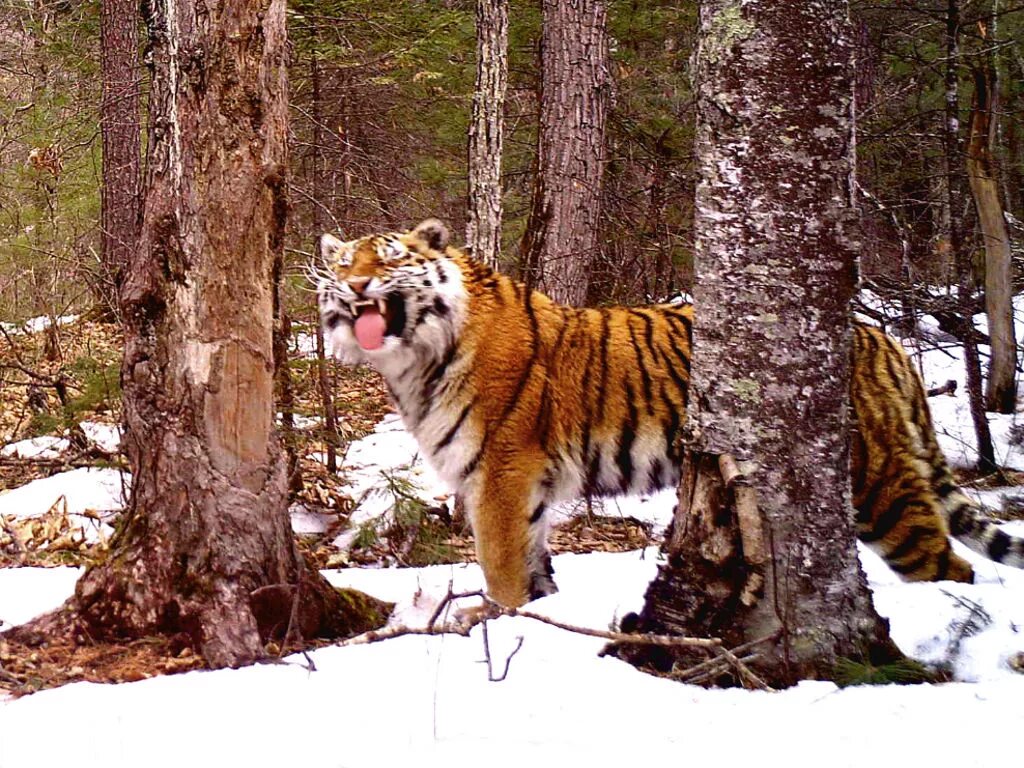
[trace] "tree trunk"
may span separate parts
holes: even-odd
[[[150,28],[153,74],[147,189],[140,245],[129,265],[120,296],[126,347],[122,370],[127,452],[134,477],[130,503],[106,562],[88,571],[79,582],[72,607],[92,638],[135,637],[158,633],[185,634],[211,666],[237,665],[260,658],[268,638],[300,639],[362,631],[380,617],[377,601],[346,599],[304,563],[294,544],[288,515],[285,465],[274,432],[273,376],[274,276],[281,256],[286,215],[286,49],[284,0],[228,0],[212,8],[200,0],[172,2],[154,2]]]
[[[538,133],[538,171],[532,197],[531,212],[521,247],[521,260],[525,266],[527,285],[541,289],[560,302],[579,306],[586,300],[589,268],[597,249],[602,179],[605,159],[605,129],[611,84],[607,63],[606,10],[603,0],[543,0],[541,57],[542,67],[540,122]]]
[[[289,364],[288,342],[292,332],[291,320],[280,300],[280,281],[283,265],[283,258],[278,258],[275,263],[274,272],[274,337],[273,346],[277,392],[277,408],[281,415],[281,436],[285,453],[287,485],[290,495],[302,491],[303,483],[297,443],[298,438],[295,427],[295,404],[294,385]]]
[[[133,0],[103,0],[101,10],[101,109],[102,161],[101,210],[101,254],[100,297],[111,314],[116,310],[118,289],[126,266],[138,242],[140,202],[140,70],[138,66],[138,3]]]
[[[1014,413],[1016,401],[1016,344],[1013,320],[1012,292],[1012,263],[1009,234],[1004,215],[993,152],[995,139],[994,104],[998,86],[993,66],[986,66],[974,70],[975,88],[969,125],[969,137],[965,159],[969,183],[979,220],[985,255],[985,302],[991,345],[989,372],[985,393],[986,409],[1006,414]]]
[[[750,647],[750,667],[770,685],[789,685],[802,678],[831,677],[839,659],[890,659],[897,655],[875,610],[859,565],[849,483],[848,404],[850,341],[849,307],[856,283],[857,225],[852,195],[852,61],[846,2],[780,3],[763,0],[709,0],[702,4],[698,72],[696,267],[692,378],[686,460],[677,513],[665,548],[668,559],[648,591],[639,629],[721,637],[727,645]],[[664,667],[679,659],[631,648],[626,657]]]
[[[503,111],[507,82],[508,0],[476,0],[476,77],[469,133],[468,156],[468,217],[466,243],[477,259],[497,270],[501,247],[502,200],[501,169],[503,138]]]
[[[313,52],[310,62],[313,135],[311,151],[311,167],[314,225],[314,231],[319,235],[328,225],[326,213],[331,213],[327,206],[326,173],[324,155],[322,72],[317,54]],[[331,474],[337,472],[337,450],[340,443],[335,406],[327,368],[327,358],[322,324],[317,316],[314,320],[317,363],[317,380],[323,408],[326,467]]]
[[[966,385],[979,455],[978,467],[987,471],[995,467],[995,454],[983,401],[980,360],[974,335],[970,297],[974,291],[973,263],[964,243],[963,226],[963,179],[960,170],[964,153],[960,133],[959,110],[959,68],[960,0],[948,0],[946,16],[946,52],[944,146],[946,184],[949,213],[949,231],[951,259],[957,271],[961,315],[962,319]]]

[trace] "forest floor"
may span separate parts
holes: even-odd
[[[333,645],[243,670],[204,671],[192,653],[154,638],[124,645],[12,647],[0,640],[0,768],[27,765],[176,765],[196,755],[187,745],[207,744],[203,761],[272,765],[308,760],[331,765],[474,765],[486,757],[504,763],[580,761],[595,765],[705,758],[746,764],[772,750],[792,765],[862,765],[884,753],[959,765],[990,765],[1009,756],[1008,740],[1023,727],[1024,572],[993,564],[957,545],[978,570],[977,584],[904,584],[867,549],[861,557],[879,612],[890,620],[893,638],[906,654],[957,681],[942,685],[841,687],[813,681],[776,694],[701,688],[643,674],[617,660],[598,657],[602,642],[521,617],[502,617],[468,636],[402,637],[371,645]],[[54,343],[45,330],[8,332],[0,347],[0,375],[7,377],[0,426],[0,526],[0,630],[57,606],[71,594],[82,568],[104,553],[130,479],[117,449],[117,339],[108,326],[69,322]],[[293,353],[296,427],[290,438],[301,456],[304,483],[290,511],[298,542],[332,582],[396,603],[391,626],[422,626],[449,592],[480,589],[483,581],[451,496],[420,458],[373,373],[331,366],[342,420],[338,475],[327,472],[314,368],[301,336]],[[657,539],[672,516],[673,492],[569,506],[557,511],[552,540],[559,593],[529,605],[536,612],[571,624],[605,630],[642,605],[643,592],[658,565]],[[962,474],[966,489],[995,513],[1017,519],[1024,458],[1012,416],[992,418],[1003,474],[995,479]],[[963,385],[955,395],[930,398],[940,441],[952,464],[962,468],[973,463],[973,438]],[[920,356],[928,385],[964,378],[958,349],[949,346]],[[1024,536],[1024,519],[1006,523],[1007,530]],[[46,405],[29,390],[28,378],[46,394]],[[52,384],[65,378],[64,403]],[[935,727],[952,719],[958,724],[943,734]],[[505,682],[490,682],[508,663]]]

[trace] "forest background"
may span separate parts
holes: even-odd
[[[406,227],[427,216],[443,217],[458,234],[467,226],[467,135],[474,96],[476,3],[398,3],[383,9],[362,3],[291,3],[290,8],[290,168],[285,176],[289,208],[279,332],[279,409],[291,455],[292,493],[316,497],[325,486],[310,484],[307,438],[327,446],[326,497],[340,511],[346,502],[329,492],[335,452],[360,431],[351,405],[372,399],[374,386],[326,362],[322,339],[315,340],[317,359],[308,357],[317,324],[306,271],[315,235],[326,228],[347,236]],[[23,394],[5,403],[4,441],[65,429],[81,438],[80,418],[102,412],[115,422],[119,402],[115,294],[117,270],[110,243],[132,244],[134,233],[107,215],[125,208],[101,204],[101,197],[137,198],[138,172],[109,166],[112,128],[125,128],[125,136],[159,136],[160,121],[146,133],[147,69],[112,72],[103,63],[119,42],[146,61],[150,43],[127,35],[136,6],[108,0],[101,3],[9,3],[1,15],[0,74],[7,97],[0,127],[0,309],[6,346],[1,372],[6,393]],[[1020,235],[1021,160],[1020,93],[1024,73],[1019,41],[1022,9],[1012,5],[948,1],[944,3],[852,3],[858,68],[856,87],[863,271],[875,293],[904,307],[894,330],[904,336],[922,333],[914,318],[925,311],[972,349],[983,338],[962,321],[982,308],[971,290],[948,291],[984,281],[995,241],[986,226],[994,218]],[[603,127],[596,148],[601,172],[584,214],[600,226],[593,247],[579,248],[572,258],[585,261],[579,299],[593,304],[655,301],[692,288],[695,97],[691,85],[697,19],[695,4],[613,3],[607,7],[608,60],[594,80],[608,107],[583,118]],[[551,68],[540,64],[552,25],[536,6],[510,6],[509,89],[504,112],[502,269],[530,281],[535,278],[539,190],[544,188],[544,80]],[[107,324],[106,348],[87,339],[87,349],[75,348],[58,320],[71,314]],[[14,338],[19,322],[47,316],[43,345]],[[301,426],[295,417],[321,413],[325,421]],[[339,436],[338,398],[346,402]],[[987,197],[975,188],[981,178],[988,180]],[[1002,283],[1008,309],[1011,280]],[[412,546],[398,549],[410,561]]]
[[[351,235],[407,227],[435,215],[461,234],[466,226],[466,138],[474,85],[474,2],[376,3],[296,0],[289,4],[291,154],[285,303],[293,321],[311,322],[315,311],[302,272],[319,229]],[[8,322],[87,311],[112,291],[110,272],[102,267],[100,234],[101,142],[100,2],[8,2],[0,8],[0,279],[0,316]],[[696,4],[638,0],[608,3],[610,88],[597,252],[592,255],[588,302],[644,302],[688,289],[692,274],[693,127],[695,119],[690,67],[696,32]],[[969,252],[980,252],[976,208],[969,195],[952,211],[947,186],[947,4],[943,2],[854,2],[850,5],[856,37],[858,179],[864,229],[862,272],[895,290],[917,283],[948,285],[957,281],[950,253],[950,227],[962,224]],[[978,109],[979,84],[993,84],[991,147],[1002,203],[1018,249],[1024,215],[1024,128],[1021,123],[1024,88],[1024,8],[1011,1],[960,2],[959,49],[953,70],[959,86],[960,148],[965,149],[972,105]],[[540,12],[535,3],[511,3],[509,17],[509,84],[504,113],[502,269],[519,274],[537,162]],[[137,83],[145,110],[147,70],[139,67]]]

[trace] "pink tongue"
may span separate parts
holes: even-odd
[[[370,350],[379,349],[383,344],[386,327],[386,320],[376,307],[367,307],[357,317],[354,324],[354,330],[357,341],[363,349]]]

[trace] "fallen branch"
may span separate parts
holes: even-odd
[[[612,642],[667,647],[683,647],[713,649],[721,646],[722,641],[718,638],[700,638],[681,636],[649,634],[635,634],[594,629],[565,623],[533,612],[499,607],[500,615],[519,616],[537,621],[574,633],[604,639]]]
[[[774,690],[753,674],[747,665],[761,656],[757,653],[741,655],[758,645],[778,639],[782,633],[781,630],[748,642],[729,650],[722,647],[715,649],[717,655],[691,667],[672,673],[672,678],[688,684],[700,684],[708,682],[732,667],[740,676],[742,681],[757,689],[770,691]]]
[[[500,606],[487,598],[482,591],[454,593],[449,586],[449,591],[441,600],[425,627],[398,625],[373,631],[336,643],[340,647],[370,644],[404,636],[417,635],[434,636],[448,634],[469,636],[472,629],[480,623],[484,626],[485,655],[488,665],[488,679],[494,682],[505,680],[512,659],[522,647],[523,637],[519,638],[516,647],[506,660],[502,676],[494,677],[486,633],[489,619],[505,616],[526,618],[573,633],[602,639],[614,643],[668,647],[700,648],[714,653],[716,657],[680,673],[686,675],[703,670],[709,673],[708,679],[731,668],[748,687],[769,691],[774,690],[747,667],[747,662],[757,657],[757,653],[743,658],[738,655],[755,645],[777,639],[777,633],[749,642],[731,650],[724,647],[720,638],[704,638],[651,634],[637,634],[595,629],[566,623],[531,611]],[[467,597],[482,597],[485,603],[480,609],[464,613],[453,622],[439,625],[438,621],[445,610],[455,601]],[[606,655],[603,649],[599,655]]]

